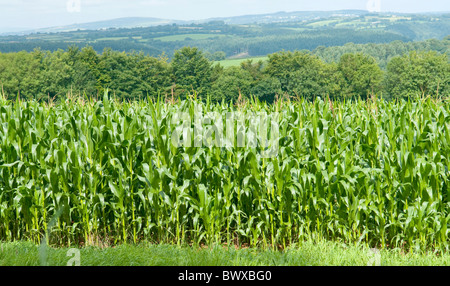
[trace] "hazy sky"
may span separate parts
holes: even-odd
[[[0,28],[38,28],[96,21],[124,17],[150,17],[185,20],[205,19],[213,17],[219,17],[266,13],[282,11],[301,11],[324,10],[357,9],[367,10],[368,6],[384,12],[429,12],[450,11],[450,0],[341,0],[306,0],[177,0],[55,0],[0,0]]]

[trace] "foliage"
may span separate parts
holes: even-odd
[[[236,102],[241,94],[246,96],[250,95],[253,80],[251,74],[246,70],[242,69],[238,67],[230,67],[224,71],[214,83],[211,90],[211,99],[215,101],[220,101],[225,100],[225,102]]]
[[[342,56],[342,55],[350,53],[351,54],[362,53],[368,56],[375,58],[377,63],[382,70],[386,70],[388,62],[394,57],[398,56],[402,56],[412,51],[435,51],[441,54],[444,54],[450,52],[450,36],[440,41],[436,39],[431,39],[418,42],[409,42],[395,41],[388,43],[375,43],[363,44],[347,43],[342,46],[324,47],[324,45],[313,50],[313,54],[317,55],[327,63],[338,62]]]
[[[205,57],[201,51],[197,48],[185,47],[175,52],[171,65],[176,86],[178,92],[184,94],[195,91],[201,94],[205,93],[209,90],[211,83],[210,81],[212,72],[211,62]]]
[[[80,50],[77,46],[72,46],[67,51],[59,50],[55,52],[36,50],[31,53],[24,52],[8,54],[0,54],[0,80],[3,87],[3,92],[11,98],[19,94],[22,98],[31,99],[61,99],[66,98],[68,94],[91,97],[96,97],[108,90],[117,97],[124,100],[135,99],[150,96],[156,98],[159,94],[163,94],[170,89],[172,82],[172,77],[167,57],[156,58],[146,56],[142,53],[133,53],[129,54],[117,52],[107,49],[99,56],[92,47],[85,47]]]
[[[338,102],[321,100],[290,102],[279,100],[273,105],[248,101],[236,108],[228,104],[203,104],[192,99],[172,103],[135,101],[128,103],[111,102],[106,95],[103,101],[73,100],[54,105],[28,101],[3,101],[0,110],[0,239],[6,241],[30,239],[38,243],[47,229],[51,234],[51,243],[70,244],[86,243],[94,237],[111,239],[113,243],[144,240],[182,243],[225,242],[230,244],[236,241],[253,245],[287,245],[312,238],[342,241],[346,243],[365,243],[372,246],[449,251],[449,237],[448,170],[450,106],[447,101],[419,98],[414,101],[387,102],[381,99]],[[171,144],[173,131],[178,126],[180,111],[192,115],[196,104],[200,104],[204,113],[217,112],[224,118],[228,112],[238,111],[248,113],[265,110],[269,115],[279,112],[279,151],[276,157],[263,158],[259,148],[177,147]],[[249,120],[241,131],[250,132]],[[54,227],[49,229],[49,220],[56,218]]]
[[[443,96],[448,96],[450,93],[450,63],[446,55],[441,55],[431,51],[427,52],[417,52],[413,51],[406,55],[400,57],[396,57],[391,60],[388,65],[388,70],[386,79],[387,90],[393,98],[406,98],[412,94],[431,95],[436,97]]]
[[[0,65],[0,81],[4,93],[14,97],[20,95],[21,98],[31,99],[43,95],[40,91],[42,87],[42,71],[41,60],[42,55],[40,51],[35,51],[31,53],[21,52],[14,54],[0,54],[1,58]]]
[[[255,96],[261,101],[263,101],[269,103],[273,103],[276,98],[280,96],[282,96],[283,93],[281,89],[281,85],[279,80],[275,78],[267,76],[265,76],[255,83],[250,93],[254,96]]]
[[[268,55],[265,61],[242,60],[238,66],[224,67],[207,59],[207,55],[197,48],[185,47],[177,51],[171,62],[167,56],[152,57],[139,52],[126,53],[106,49],[99,55],[93,47],[87,46],[81,49],[76,46],[70,46],[66,51],[62,50],[51,52],[37,49],[30,53],[23,52],[6,54],[0,54],[0,84],[3,88],[3,92],[10,100],[18,96],[25,99],[50,100],[64,100],[68,95],[90,98],[97,98],[106,91],[119,100],[131,100],[149,97],[154,99],[168,94],[177,99],[195,93],[204,98],[210,97],[214,101],[236,101],[239,97],[246,98],[255,97],[270,103],[282,96],[301,97],[311,100],[318,96],[341,100],[382,94],[386,98],[404,98],[417,93],[435,97],[449,95],[449,80],[448,55],[439,52],[423,51],[403,55],[400,48],[400,57],[395,57],[389,60],[387,70],[382,69],[373,56],[360,52],[340,54],[351,46],[337,52],[340,56],[337,61],[327,62],[321,49],[314,53],[307,51],[284,51]],[[448,39],[439,42],[445,47],[448,43]],[[403,47],[393,43],[391,47]]]
[[[317,96],[322,96],[326,94],[326,89],[324,73],[325,73],[325,64],[317,57],[307,52],[297,51],[293,52],[282,52],[270,55],[266,69],[267,74],[272,77],[278,79],[281,85],[281,90],[291,96],[303,97],[310,100],[315,98]]]
[[[342,74],[344,81],[343,94],[347,97],[353,98],[358,97],[365,99],[369,97],[369,94],[378,94],[380,90],[383,74],[380,68],[372,57],[365,56],[364,54],[359,53],[357,54],[344,54],[341,58],[338,64],[338,71]]]

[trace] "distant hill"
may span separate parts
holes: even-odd
[[[108,20],[85,23],[51,27],[32,30],[20,31],[9,31],[3,34],[9,34],[24,35],[36,33],[49,33],[68,32],[80,30],[101,30],[113,28],[129,28],[148,27],[171,24],[185,24],[190,22],[185,21],[155,18],[145,17],[127,17],[123,18],[120,18]]]
[[[361,10],[343,10],[341,11],[285,12],[266,14],[216,18],[194,21],[184,21],[153,18],[124,18],[36,30],[32,33],[0,35],[0,52],[32,51],[37,48],[53,51],[75,45],[81,48],[90,45],[99,53],[107,49],[130,52],[134,51],[156,56],[164,54],[171,58],[175,50],[188,46],[196,46],[205,52],[213,60],[216,52],[224,53],[228,59],[243,56],[262,56],[282,50],[313,50],[319,47],[341,46],[347,43],[362,44],[381,44],[396,41],[408,42],[432,39],[441,40],[449,35],[450,27],[450,14],[440,13],[415,14],[395,13],[371,13]]]
[[[265,14],[247,15],[231,17],[217,18],[211,18],[206,20],[211,21],[216,20],[223,21],[227,24],[248,24],[255,23],[259,24],[264,23],[272,23],[316,20],[324,18],[333,17],[356,17],[370,13],[364,10],[340,10],[338,11],[309,11],[281,12]]]
[[[0,35],[13,35],[22,33],[24,31],[29,31],[30,29],[31,28],[17,27],[0,27]]]
[[[4,35],[24,35],[36,33],[49,33],[68,32],[80,30],[102,30],[112,28],[129,28],[150,27],[162,25],[178,24],[178,25],[198,23],[206,23],[212,21],[222,21],[227,24],[240,24],[288,22],[295,21],[301,21],[316,20],[331,17],[357,17],[369,13],[368,11],[360,10],[341,10],[339,11],[308,11],[286,12],[280,12],[265,14],[248,15],[228,17],[210,18],[199,20],[192,20],[188,21],[180,20],[145,17],[129,17],[93,22],[43,28],[31,30],[18,29],[14,29],[7,31],[0,31]]]
[[[206,23],[214,21],[219,21],[229,25],[262,24],[297,22],[318,21],[331,18],[349,19],[373,15],[383,16],[390,15],[402,16],[413,15],[427,15],[428,18],[433,15],[439,15],[448,17],[448,12],[422,13],[411,14],[390,12],[376,13],[371,13],[365,10],[337,10],[335,11],[302,11],[286,12],[282,11],[274,13],[223,17],[210,18],[199,20],[187,20],[166,19],[147,17],[129,17],[93,22],[43,28],[31,30],[24,28],[0,28],[0,35],[26,35],[38,33],[49,33],[70,32],[80,30],[104,30],[112,28],[141,28],[175,24],[179,25],[200,24]]]

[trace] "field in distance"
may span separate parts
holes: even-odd
[[[233,59],[228,59],[214,62],[214,64],[220,63],[219,64],[222,66],[226,68],[227,67],[236,66],[240,66],[241,63],[248,60],[252,60],[254,64],[255,63],[259,61],[263,61],[264,62],[268,60],[268,56],[262,56],[258,57],[252,57]]]

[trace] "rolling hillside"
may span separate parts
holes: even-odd
[[[325,12],[280,12],[271,14],[253,15],[192,21],[182,21],[153,18],[124,18],[98,22],[50,28],[29,34],[0,36],[0,52],[32,51],[36,48],[53,51],[75,45],[81,48],[90,44],[99,54],[107,48],[128,52],[134,51],[156,56],[164,54],[171,58],[174,51],[185,46],[195,46],[209,54],[223,52],[228,59],[241,54],[248,54],[249,57],[262,56],[282,50],[312,50],[322,47],[342,46],[347,43],[362,44],[384,44],[396,41],[411,42],[433,39],[441,40],[450,34],[450,14],[435,13],[421,14],[377,13],[355,10],[344,10]]]

